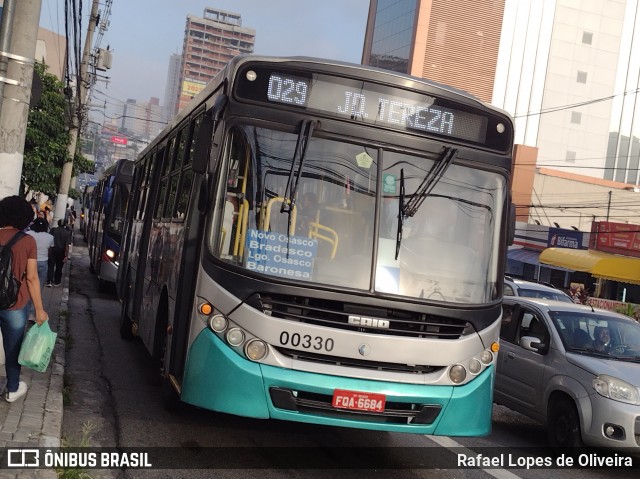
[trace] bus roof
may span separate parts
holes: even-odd
[[[202,105],[225,81],[231,80],[233,75],[241,65],[247,62],[291,63],[306,64],[311,68],[321,70],[326,68],[337,67],[353,70],[353,75],[357,77],[367,77],[370,81],[384,83],[395,77],[395,81],[400,80],[399,86],[411,90],[421,91],[424,87],[440,89],[444,94],[452,94],[464,98],[470,103],[476,103],[477,107],[488,109],[511,118],[509,113],[481,100],[468,92],[447,85],[422,78],[371,66],[315,57],[299,56],[281,57],[250,54],[242,54],[234,57],[228,63],[190,102],[185,108],[178,113],[143,151],[140,155],[144,154],[154,148],[160,139],[164,137],[177,126],[194,111]]]

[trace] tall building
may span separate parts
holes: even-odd
[[[371,0],[363,50],[363,64],[392,70],[450,85],[469,92],[486,102],[492,98],[504,7],[504,0],[387,0]]]
[[[174,53],[170,56],[165,88],[164,101],[165,119],[169,122],[172,117],[178,112],[178,94],[180,87],[180,76],[182,60],[182,55]]]
[[[223,69],[230,59],[239,54],[253,52],[255,41],[255,29],[242,27],[241,15],[207,7],[204,11],[204,17],[199,17],[192,15],[187,16],[183,46],[178,109],[182,109],[219,71]]]
[[[556,168],[566,172],[635,185],[640,185],[640,102],[637,98],[640,88],[640,0],[405,0],[371,0],[363,56],[363,63],[430,79],[462,89],[511,113],[515,120],[516,144],[534,147],[533,161],[540,167]]]
[[[121,133],[142,139],[153,139],[166,123],[163,110],[160,106],[158,97],[153,97],[147,102],[139,102],[134,99],[129,99],[124,103],[119,128]]]
[[[517,142],[539,147],[537,165],[624,183],[639,184],[638,172],[640,148],[640,109],[636,106],[640,74],[640,8],[637,0],[572,1],[568,0],[507,0],[503,36],[496,82],[500,87],[494,93],[493,103],[515,115]]]

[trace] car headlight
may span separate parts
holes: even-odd
[[[631,384],[617,378],[606,375],[599,375],[593,381],[593,387],[597,393],[605,397],[621,402],[631,404],[640,404],[640,400],[637,388]]]

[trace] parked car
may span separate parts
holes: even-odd
[[[597,447],[634,448],[640,452],[640,324],[630,317],[573,303],[512,296],[504,297],[500,352],[498,356],[494,395],[494,401],[546,425],[549,443],[555,447],[568,447],[585,445]],[[605,327],[609,338],[599,342],[598,336]]]
[[[570,296],[561,290],[552,286],[539,283],[506,277],[505,276],[503,292],[505,296],[521,296],[555,300],[574,303],[574,301]]]

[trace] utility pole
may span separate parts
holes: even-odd
[[[55,207],[54,216],[54,224],[60,219],[64,219],[68,197],[73,168],[73,162],[77,146],[77,142],[82,121],[83,111],[89,84],[88,72],[92,46],[93,36],[98,18],[99,0],[93,0],[92,6],[84,48],[82,62],[80,66],[80,80],[77,84],[77,89],[74,101],[74,114],[71,118],[70,135],[68,150],[70,161],[66,162],[63,166]]]
[[[0,29],[0,97],[0,198],[18,194],[20,186],[24,156],[24,151],[34,66],[34,61],[42,0],[6,0],[4,4],[2,25]]]

